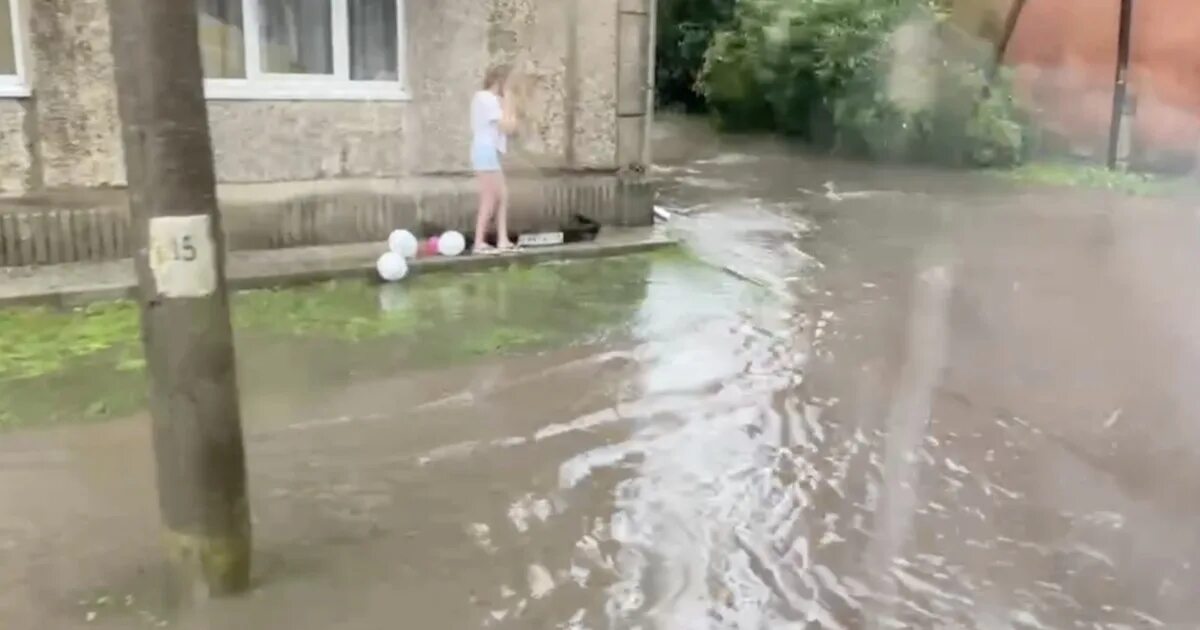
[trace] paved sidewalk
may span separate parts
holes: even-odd
[[[228,257],[228,275],[231,288],[245,289],[305,283],[343,277],[375,278],[375,261],[386,249],[386,243],[366,243],[275,250],[231,252]],[[94,302],[132,297],[137,284],[131,260],[109,262],[66,264],[40,267],[0,268],[0,306],[20,304],[45,304],[68,307]],[[465,271],[504,265],[515,262],[528,263],[550,260],[602,257],[647,251],[673,245],[675,241],[655,228],[612,228],[604,230],[595,242],[531,249],[501,256],[468,256],[453,258],[432,257],[413,261],[410,266],[414,272]]]

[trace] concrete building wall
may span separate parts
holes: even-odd
[[[617,123],[618,13],[615,1],[573,0],[579,3],[578,37],[579,57],[579,97],[577,105],[577,118],[575,156],[579,167],[593,169],[614,168],[616,157]]]
[[[621,0],[618,21],[617,107],[617,162],[620,167],[635,167],[650,159],[646,139],[648,118],[652,116],[649,90],[651,89],[649,72],[652,61],[652,14],[656,9],[656,4],[651,0]]]
[[[217,178],[223,182],[289,181],[332,178],[400,176],[408,172],[409,164],[405,158],[406,146],[414,140],[406,122],[410,105],[404,102],[209,101],[209,114]]]
[[[412,99],[408,113],[411,133],[404,144],[410,172],[430,173],[460,171],[469,167],[464,147],[469,145],[469,113],[470,99],[487,64],[489,2],[466,0],[444,0],[437,2],[422,0],[407,0],[408,40],[408,74]]]
[[[118,123],[106,0],[37,0],[30,3],[29,43],[32,60],[33,107],[29,110],[35,118],[29,126],[41,171],[31,179],[51,188],[112,186],[125,184],[123,155]]]
[[[218,179],[229,183],[344,178],[373,178],[468,171],[469,103],[488,65],[497,61],[513,61],[521,77],[517,82],[526,114],[515,144],[517,166],[606,170],[617,169],[618,0],[406,0],[408,78],[412,99],[406,102],[209,100],[209,109]],[[25,100],[0,99],[0,190],[123,186],[125,178],[114,87],[106,0],[36,0],[29,16],[33,97]]]
[[[0,193],[25,190],[29,184],[27,180],[33,168],[25,126],[27,121],[26,102],[13,99],[0,99]]]
[[[512,88],[525,113],[515,144],[516,153],[534,166],[557,168],[567,166],[572,139],[571,134],[572,118],[567,106],[571,99],[568,67],[571,52],[570,5],[574,0],[495,0],[488,17],[487,63],[507,62],[513,65],[517,74]]]

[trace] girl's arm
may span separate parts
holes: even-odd
[[[502,113],[499,125],[500,130],[506,134],[512,134],[518,129],[518,117],[516,111],[514,99],[510,96],[506,95],[501,102]]]

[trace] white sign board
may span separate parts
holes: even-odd
[[[155,281],[157,294],[169,298],[188,298],[205,297],[213,294],[217,287],[216,256],[210,217],[205,215],[158,217],[151,219],[149,229],[149,265]]]
[[[546,232],[544,233],[532,233],[522,234],[518,239],[518,245],[524,247],[552,246],[564,244],[564,234],[561,232]]]

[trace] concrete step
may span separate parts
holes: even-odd
[[[383,241],[393,229],[406,228],[420,235],[432,235],[448,229],[471,231],[478,202],[469,178],[425,178],[390,182],[360,180],[258,185],[224,186],[218,191],[227,246],[232,251],[267,250]],[[133,241],[126,200],[120,191],[107,191],[94,197],[53,195],[32,199],[0,199],[0,267],[12,267],[120,260],[132,256]],[[642,226],[652,224],[653,189],[647,181],[608,175],[573,175],[538,178],[515,178],[510,181],[512,200],[510,224],[514,230],[548,230],[564,224],[577,213],[608,226]]]

